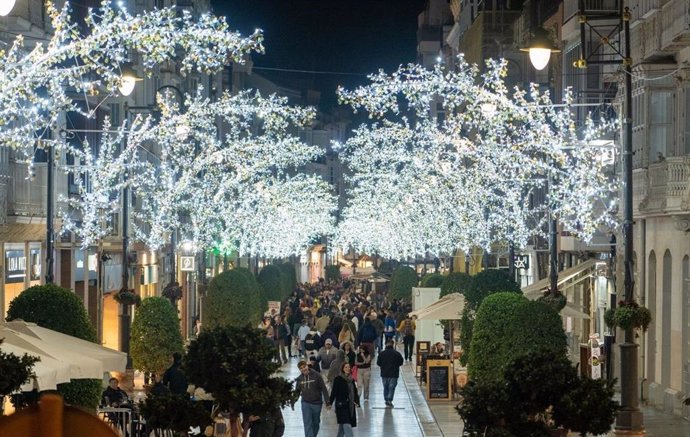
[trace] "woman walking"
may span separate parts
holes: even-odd
[[[330,402],[335,405],[335,409],[338,426],[339,424],[337,437],[353,437],[352,427],[356,427],[356,408],[359,407],[359,397],[356,385],[351,376],[351,367],[349,363],[344,362],[341,367],[341,374],[335,378],[330,397]]]
[[[363,391],[364,401],[368,401],[371,373],[371,362],[372,358],[366,345],[360,345],[355,359],[355,363],[358,369],[357,374],[358,387],[362,387]]]

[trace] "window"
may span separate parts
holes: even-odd
[[[673,150],[672,125],[672,107],[673,93],[669,90],[650,90],[649,101],[649,163],[657,162],[664,157],[668,156],[667,152]]]

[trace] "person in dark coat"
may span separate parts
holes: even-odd
[[[348,362],[344,362],[341,367],[341,374],[335,378],[330,396],[330,402],[335,405],[336,418],[339,426],[337,437],[353,437],[353,433],[352,428],[357,426],[356,410],[359,406],[359,396],[356,385],[351,376],[351,367]]]
[[[399,370],[404,362],[402,355],[398,351],[394,349],[394,345],[393,341],[386,342],[386,347],[384,351],[380,353],[376,363],[380,368],[380,373],[384,388],[384,399],[387,407],[393,407],[393,399],[399,376]]]
[[[170,390],[171,394],[183,395],[187,395],[188,384],[185,376],[181,369],[181,354],[176,351],[173,355],[173,364],[165,372],[163,378],[163,383]]]

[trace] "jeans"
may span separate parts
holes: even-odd
[[[348,424],[339,424],[337,437],[353,437],[353,432],[351,424],[347,423]]]
[[[384,390],[384,400],[387,402],[392,402],[397,384],[399,378],[389,377],[382,377],[382,379]]]
[[[303,421],[305,433],[305,437],[316,437],[318,433],[320,426],[320,419],[322,407],[322,403],[314,404],[302,401],[301,404]]]
[[[415,340],[415,336],[413,335],[406,335],[403,337],[404,347],[404,356],[405,360],[412,360],[413,351]]]
[[[358,381],[360,388],[361,386],[360,392],[362,393],[365,400],[369,398],[369,392],[371,373],[371,368],[358,368]]]

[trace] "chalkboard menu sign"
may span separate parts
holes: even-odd
[[[450,400],[451,398],[452,373],[450,360],[427,360],[427,374],[428,378],[427,389],[427,400]]]

